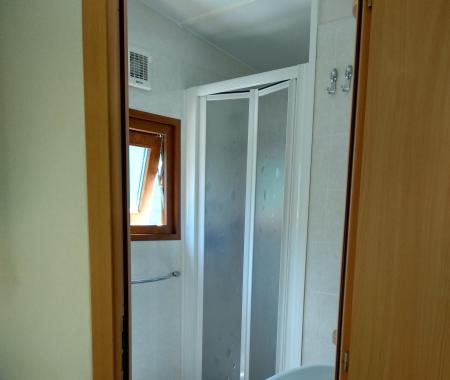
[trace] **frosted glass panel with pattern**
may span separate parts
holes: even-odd
[[[249,380],[263,380],[275,374],[277,333],[280,259],[283,221],[286,137],[288,97],[288,90],[284,89],[259,98],[257,153],[255,199],[253,258],[251,311]]]
[[[231,100],[211,101],[207,103],[206,132],[205,203],[204,278],[202,380],[218,379],[231,380],[239,380],[241,343],[242,295],[245,210],[247,145],[249,106],[248,98]]]

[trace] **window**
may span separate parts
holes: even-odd
[[[129,127],[129,196],[131,236],[132,240],[173,240],[180,239],[180,193],[179,188],[180,180],[179,159],[180,145],[179,141],[180,131],[180,120],[134,110],[130,110]]]

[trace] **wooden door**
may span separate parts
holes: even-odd
[[[357,99],[356,130],[347,253],[341,357],[348,351],[348,371],[341,364],[340,379],[359,380],[450,380],[450,59],[450,0],[374,0],[371,8],[364,2],[363,8],[360,63],[361,70]]]

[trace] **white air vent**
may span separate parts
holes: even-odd
[[[132,47],[134,48],[130,48],[129,55],[129,85],[135,87],[147,90],[151,90],[150,75],[151,77],[151,65],[152,61],[150,56],[144,51],[138,48]]]

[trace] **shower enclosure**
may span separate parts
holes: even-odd
[[[307,64],[193,88],[187,91],[188,146],[186,211],[183,325],[183,376],[201,379],[262,380],[287,367],[300,364],[305,262],[306,230],[311,142],[310,117],[305,99],[310,87],[306,78]],[[296,353],[289,358],[288,351]]]

